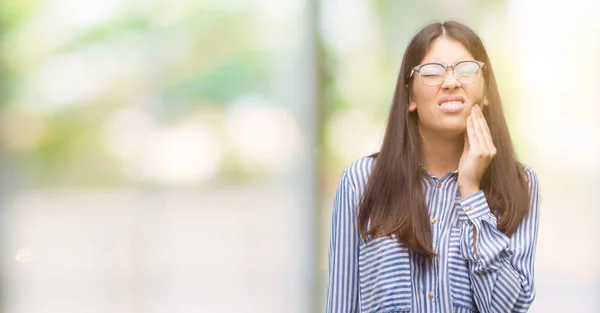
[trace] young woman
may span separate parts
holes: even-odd
[[[536,173],[516,160],[503,112],[494,74],[488,55],[480,39],[471,29],[457,22],[430,24],[418,32],[408,46],[403,59],[385,134],[380,152],[353,162],[344,172],[334,201],[329,256],[329,280],[327,298],[327,312],[461,312],[526,312],[534,300],[534,259],[538,228],[538,189]]]

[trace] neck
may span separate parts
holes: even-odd
[[[463,151],[464,141],[463,135],[452,137],[445,137],[431,133],[420,128],[421,143],[421,161],[424,167],[433,175],[437,177],[441,177],[447,173],[457,169]]]

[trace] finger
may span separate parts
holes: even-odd
[[[475,106],[474,108],[474,112],[475,118],[474,120],[475,128],[479,137],[480,143],[487,150],[489,150],[490,144],[488,139],[487,124],[479,106]]]
[[[485,141],[485,137],[481,128],[480,123],[481,123],[479,119],[480,119],[479,115],[477,113],[478,108],[477,107],[473,107],[472,118],[471,118],[473,126],[475,136],[477,139],[478,146],[477,144],[478,151],[481,150],[485,150],[479,152],[486,152],[487,150],[487,145]]]
[[[479,105],[478,108],[477,112],[482,122],[481,124],[482,128],[487,135],[490,135],[490,139],[491,137],[491,133],[488,125],[484,115],[481,107]]]
[[[466,131],[464,134],[464,144],[463,153],[464,153],[468,152],[469,148],[470,148],[470,146],[467,133]]]
[[[469,146],[470,150],[472,148],[474,149],[478,147],[478,140],[476,135],[475,132],[472,115],[471,115],[467,117],[467,134]]]
[[[495,151],[495,148],[489,127],[481,109],[481,107],[478,107],[477,113],[479,117],[478,121],[483,132],[484,136],[485,143],[488,151],[491,152],[491,153]]]

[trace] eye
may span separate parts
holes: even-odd
[[[456,76],[472,76],[477,75],[480,69],[479,65],[475,62],[470,61],[466,61],[460,63],[455,66],[454,72]]]
[[[423,77],[430,77],[428,78],[434,77],[438,77],[443,76],[445,71],[443,67],[441,65],[435,64],[429,64],[422,66],[420,70],[420,75]]]

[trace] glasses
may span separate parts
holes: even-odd
[[[444,65],[439,63],[426,63],[414,67],[411,72],[409,78],[413,76],[415,72],[418,72],[422,82],[425,86],[433,87],[441,85],[444,81],[446,76],[447,68],[452,66],[454,78],[462,84],[472,84],[478,81],[481,74],[481,70],[486,64],[482,62],[472,60],[474,61],[462,61],[455,64],[448,64]]]

